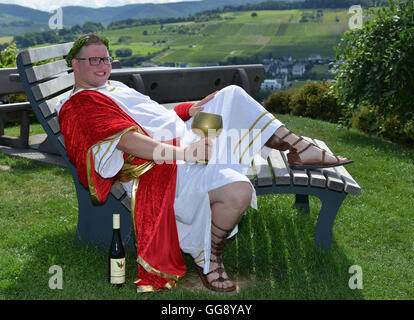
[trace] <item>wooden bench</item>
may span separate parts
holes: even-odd
[[[32,108],[29,102],[8,103],[8,97],[10,94],[23,93],[25,92],[16,67],[10,68],[0,68],[0,146],[4,146],[21,149],[29,148],[30,116]],[[4,131],[5,123],[14,121],[20,123],[20,135],[17,137],[6,136]],[[48,138],[37,146],[38,151],[60,155]],[[114,60],[112,63],[112,68],[117,69],[121,68],[121,64],[119,60]]]
[[[67,68],[63,58],[40,66],[33,66],[34,62],[64,57],[71,47],[71,43],[27,50],[20,53],[17,58],[17,65],[23,86],[36,116],[51,140],[67,164],[75,185],[78,201],[78,221],[76,238],[84,242],[107,246],[110,240],[112,225],[112,215],[115,211],[121,214],[121,227],[123,239],[127,247],[134,247],[134,241],[131,230],[130,199],[119,182],[114,184],[107,200],[104,204],[96,205],[92,203],[88,190],[79,183],[75,166],[70,162],[65,150],[64,138],[60,130],[55,108],[56,102],[68,95],[74,83],[73,71]],[[287,193],[296,194],[295,206],[309,211],[308,195],[313,195],[322,200],[322,206],[316,227],[315,238],[316,244],[329,248],[334,220],[340,205],[348,193],[357,195],[361,189],[343,167],[318,171],[292,171],[286,164],[286,158],[283,152],[272,150],[267,160],[258,156],[254,159],[249,176],[255,187],[258,195],[274,193]],[[114,70],[111,78],[124,82],[161,103],[180,101],[198,100],[210,93],[231,84],[241,85],[248,93],[257,92],[263,79],[264,70],[262,65],[233,66],[171,69],[172,68],[136,69],[133,75],[125,69]],[[326,148],[322,141],[314,141]]]
[[[272,149],[267,159],[263,159],[260,155],[256,155],[252,164],[250,171],[247,175],[254,186],[258,195],[269,194],[295,194],[296,197],[294,206],[298,209],[303,211],[309,213],[310,209],[309,204],[309,196],[315,196],[319,198],[322,205],[318,216],[315,233],[315,243],[324,248],[329,249],[331,244],[332,232],[335,218],[339,209],[347,194],[356,195],[360,194],[360,187],[345,168],[343,166],[332,168],[309,170],[292,170],[289,166],[287,161],[286,152],[280,152]],[[330,151],[327,145],[322,141],[305,137],[308,140],[314,143],[325,150]]]
[[[13,103],[8,103],[8,95],[11,94],[24,92],[22,84],[11,80],[11,76],[17,72],[17,68],[0,68],[0,100],[4,100],[0,104],[0,145],[8,146],[18,148],[25,148],[28,146],[29,136],[29,112],[31,112],[31,108],[29,102]],[[4,126],[6,122],[16,121],[20,122],[20,133],[19,137],[12,137],[4,135]]]

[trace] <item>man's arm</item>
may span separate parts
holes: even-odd
[[[178,116],[184,121],[186,121],[190,119],[191,117],[189,113],[190,108],[195,104],[193,103],[182,103],[174,107],[174,109],[173,109]]]
[[[208,139],[203,139],[185,148],[163,143],[141,134],[134,131],[129,131],[122,136],[117,146],[118,149],[142,159],[153,160],[156,162],[179,160],[183,160],[189,162],[194,162],[198,160],[208,160],[212,150],[212,142]]]
[[[196,103],[182,103],[178,105],[174,108],[174,110],[179,117],[184,121],[188,120],[192,117],[198,112],[203,110],[204,108],[204,104],[213,99],[216,94],[218,91],[217,90],[200,101]]]

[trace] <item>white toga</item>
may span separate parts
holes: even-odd
[[[198,265],[204,268],[206,274],[209,270],[209,266],[211,242],[211,211],[208,191],[212,190],[233,182],[242,181],[250,182],[244,174],[248,168],[255,154],[265,149],[264,144],[282,123],[266,110],[238,86],[228,86],[218,92],[214,98],[205,104],[203,111],[222,115],[223,121],[223,131],[216,140],[215,147],[212,157],[208,164],[196,164],[177,161],[177,180],[174,207],[180,246],[183,252],[190,254]],[[167,141],[179,137],[181,146],[186,146],[200,139],[191,130],[192,118],[185,122],[172,110],[167,109],[149,98],[117,81],[108,81],[105,85],[90,90],[97,90],[111,98],[153,138],[159,141]],[[124,165],[123,152],[116,148],[119,139],[114,143],[93,148],[95,163],[95,169],[102,177],[107,178],[115,176]],[[252,197],[251,206],[257,210],[255,190],[252,185]],[[132,182],[121,183],[130,197]],[[58,104],[56,109],[59,112],[66,99]],[[237,225],[232,232],[230,237],[237,233]],[[71,93],[74,95],[84,89]]]

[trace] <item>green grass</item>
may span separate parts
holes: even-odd
[[[127,256],[127,285],[119,291],[107,285],[107,251],[74,242],[77,219],[77,201],[72,179],[66,170],[0,154],[0,299],[261,299],[414,299],[414,218],[412,209],[414,205],[414,150],[386,142],[353,129],[349,130],[319,121],[282,115],[278,117],[290,128],[300,134],[324,140],[334,152],[356,160],[347,169],[363,189],[358,197],[348,196],[339,210],[333,230],[332,248],[327,254],[314,246],[314,230],[320,205],[319,199],[311,197],[311,213],[307,215],[292,208],[294,195],[275,195],[259,196],[257,211],[250,209],[240,224],[238,235],[230,240],[224,251],[224,258],[227,270],[233,279],[240,278],[244,284],[238,293],[229,295],[194,289],[185,283],[196,274],[189,256],[185,256],[189,272],[177,290],[137,295],[132,281],[136,274],[135,253],[130,251]],[[47,272],[53,264],[63,268],[63,290],[51,290],[47,284],[51,275]],[[348,269],[354,265],[362,266],[363,273],[363,290],[350,290]]]
[[[292,82],[292,84],[291,88],[298,89],[302,88],[307,82],[306,80],[300,80]]]
[[[327,64],[322,64],[324,65],[313,65],[313,67],[308,71],[313,74],[314,74],[314,78],[319,79],[327,79],[332,78],[335,76],[330,73],[329,72],[329,68]]]
[[[12,124],[8,123],[5,126],[4,131],[4,135],[8,136],[17,137],[20,135],[20,125],[17,125],[13,126]],[[29,135],[41,134],[45,133],[45,132],[42,126],[37,122],[38,123],[31,123],[30,126],[29,131]]]
[[[13,40],[13,37],[11,36],[0,36],[0,44],[9,43]]]
[[[109,39],[111,43],[116,44],[121,36],[127,36],[131,38],[119,47],[129,47],[136,53],[145,55],[149,52],[160,51],[164,48],[169,47],[168,51],[158,55],[151,61],[156,63],[171,62],[188,62],[191,66],[208,62],[224,62],[230,57],[236,56],[246,58],[250,58],[257,54],[262,58],[267,58],[270,54],[274,57],[281,57],[288,54],[296,58],[306,58],[313,53],[318,53],[325,57],[334,57],[333,47],[338,43],[343,32],[347,30],[349,15],[346,10],[336,9],[324,9],[324,16],[321,22],[299,23],[303,12],[309,12],[313,10],[254,11],[259,15],[253,18],[250,12],[240,12],[226,13],[221,15],[223,19],[197,23],[187,23],[165,24],[162,31],[159,25],[144,26],[115,30],[107,30],[103,33]],[[186,34],[178,33],[180,26],[186,26]],[[142,35],[145,30],[148,35]],[[195,44],[195,48],[188,47]],[[153,45],[157,41],[161,42]]]

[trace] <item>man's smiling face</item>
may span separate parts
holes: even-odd
[[[110,75],[112,68],[110,64],[106,66],[101,60],[99,65],[90,65],[89,60],[77,60],[75,57],[72,61],[72,65],[75,73],[75,79],[76,89],[82,88],[87,89],[101,86],[106,83]],[[87,59],[91,57],[107,57],[109,56],[107,48],[105,45],[96,44],[82,47],[78,55],[77,54],[78,58],[83,58]]]

